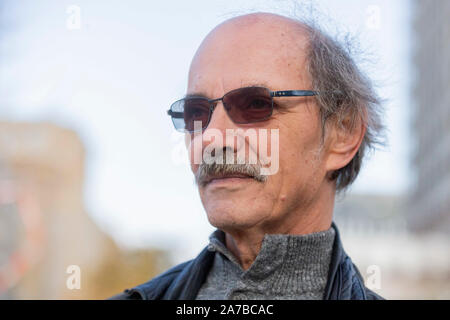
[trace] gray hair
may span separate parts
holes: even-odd
[[[242,174],[247,175],[259,182],[264,182],[268,179],[266,175],[261,174],[261,169],[263,166],[258,160],[256,164],[250,164],[246,163],[246,159],[241,157],[240,153],[234,154],[232,149],[226,146],[226,150],[220,149],[213,149],[214,156],[212,153],[205,152],[201,163],[195,175],[195,181],[197,185],[204,186],[215,176],[221,176],[231,174]],[[227,156],[231,154],[232,156],[232,160],[229,164]]]
[[[328,119],[345,130],[352,131],[355,125],[362,122],[366,129],[364,137],[359,149],[351,161],[344,167],[332,173],[329,178],[336,181],[337,191],[345,190],[356,178],[361,168],[363,158],[369,149],[373,149],[378,145],[383,145],[384,138],[382,132],[384,128],[381,119],[382,109],[381,100],[374,90],[371,82],[359,69],[351,56],[351,42],[341,43],[337,40],[332,38],[315,25],[301,21],[307,32],[308,39],[307,70],[311,79],[313,90],[321,92],[316,98],[321,111],[322,128],[325,130]]]

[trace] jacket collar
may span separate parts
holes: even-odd
[[[332,221],[332,227],[335,231],[335,237],[330,265],[329,270],[327,284],[325,288],[324,296],[324,300],[335,300],[339,298],[339,290],[336,290],[339,282],[340,282],[339,275],[338,276],[339,267],[344,260],[346,256],[341,240],[339,231],[335,223]]]

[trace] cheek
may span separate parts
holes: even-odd
[[[305,177],[310,176],[316,171],[321,162],[320,149],[320,133],[319,126],[314,125],[314,119],[308,119],[309,123],[301,122],[294,123],[288,128],[284,128],[284,130],[280,130],[280,170],[284,170],[283,174],[289,178],[293,179],[300,176]]]
[[[311,198],[316,191],[320,184],[321,178],[320,164],[311,150],[306,150],[301,143],[297,143],[295,146],[291,146],[280,152],[280,166],[278,182],[278,186],[280,191],[280,195],[285,196],[284,206],[297,206]]]

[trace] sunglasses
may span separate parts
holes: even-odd
[[[247,124],[257,122],[264,121],[270,118],[273,112],[273,97],[311,96],[318,95],[318,91],[303,90],[271,91],[267,88],[263,87],[244,87],[227,92],[223,97],[215,99],[210,99],[200,96],[188,96],[173,103],[167,113],[172,117],[172,121],[176,130],[182,132],[192,132],[205,130],[209,123],[213,112],[217,104],[221,100],[228,115],[233,122],[237,124]],[[197,127],[193,126],[197,120]]]

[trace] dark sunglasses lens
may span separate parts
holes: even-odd
[[[240,123],[242,124],[260,121],[268,119],[272,114],[272,98],[268,89],[259,87],[249,87],[247,88],[243,88],[232,91],[225,95],[224,99],[223,99],[225,107],[231,119],[236,123]]]
[[[172,116],[172,120],[174,125],[177,130],[181,131],[185,131],[193,132],[195,128],[195,122],[198,121],[198,125],[203,129],[207,126],[209,120],[210,114],[210,109],[208,100],[203,98],[186,98],[188,99],[183,99],[176,102],[171,106]]]

